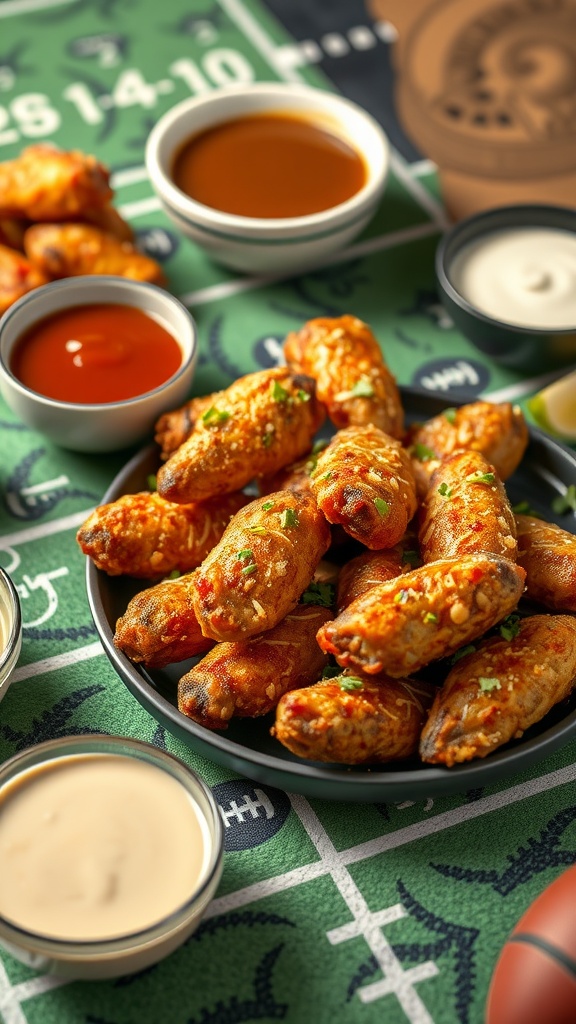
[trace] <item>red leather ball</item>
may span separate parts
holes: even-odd
[[[576,1024],[576,865],[563,873],[538,896],[517,924],[505,944],[493,973],[486,1007],[486,1024]]]

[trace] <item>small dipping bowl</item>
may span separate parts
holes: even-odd
[[[22,623],[20,603],[15,586],[7,572],[0,568],[0,701],[4,696],[10,683],[11,677],[20,653],[22,640]]]
[[[532,229],[546,229],[561,232],[573,251],[573,256],[559,268],[565,293],[571,292],[576,310],[576,210],[546,205],[520,205],[495,208],[460,221],[447,231],[437,247],[435,265],[437,285],[442,304],[458,329],[480,350],[501,364],[513,369],[532,370],[546,370],[576,362],[576,312],[573,324],[557,326],[508,322],[502,314],[488,313],[463,294],[458,281],[458,267],[462,268],[468,255],[493,236]],[[546,273],[545,254],[533,261],[529,254],[525,262],[528,273],[533,266],[536,276],[527,283],[535,297],[539,287],[546,287]],[[513,275],[517,269],[510,263],[503,273]]]
[[[70,979],[98,979],[116,977],[140,971],[160,961],[181,945],[195,931],[220,881],[223,853],[223,829],[217,802],[202,779],[177,758],[145,742],[115,736],[83,735],[50,740],[16,754],[0,767],[0,832],[4,838],[0,853],[0,944],[13,956],[34,969]],[[139,920],[141,899],[153,892],[155,918],[138,929],[122,927],[124,920]],[[35,920],[45,920],[51,913],[58,937],[30,927],[30,902]],[[185,880],[183,899],[174,906],[181,888],[173,885],[174,872],[185,873],[196,856],[199,862]],[[10,864],[10,837],[21,836],[16,878]],[[57,780],[67,785],[64,798],[46,790]],[[133,846],[122,876],[123,839]],[[101,790],[85,773],[104,771]],[[142,824],[149,796],[155,819]],[[123,801],[112,809],[111,790],[120,791]],[[182,837],[199,837],[196,849]],[[157,910],[169,902],[173,903],[163,915]],[[58,830],[70,824],[71,836]],[[58,874],[65,860],[65,878]],[[111,937],[102,936],[109,923]],[[60,934],[69,927],[72,937]],[[45,900],[46,892],[56,898]],[[84,928],[87,936],[77,937]]]
[[[155,285],[110,275],[94,275],[58,280],[33,290],[16,301],[0,318],[0,393],[13,412],[29,427],[40,432],[59,446],[79,452],[108,452],[130,447],[150,434],[159,415],[179,405],[187,399],[192,383],[198,352],[196,325],[188,310],[173,296]],[[14,349],[18,342],[33,326],[62,311],[97,304],[110,304],[131,307],[156,320],[175,340],[181,352],[180,366],[166,381],[153,389],[131,398],[94,404],[53,399],[29,388],[16,377],[11,366]]]
[[[389,145],[385,134],[375,119],[356,104],[335,94],[308,85],[262,82],[221,88],[202,96],[183,101],[161,117],[148,138],[146,149],[146,165],[151,183],[167,215],[182,232],[204,250],[216,262],[239,271],[270,276],[295,272],[319,264],[357,236],[374,214],[385,187],[389,165]],[[176,186],[172,177],[174,161],[185,142],[222,123],[262,113],[299,116],[347,144],[359,155],[364,164],[364,184],[348,199],[320,212],[290,217],[257,217],[227,213],[197,201]]]

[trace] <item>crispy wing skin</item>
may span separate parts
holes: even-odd
[[[504,481],[512,474],[520,462],[528,442],[528,429],[521,409],[508,403],[497,404],[483,401],[479,401],[448,410],[423,424],[415,424],[409,429],[405,441],[412,457],[419,493],[425,494],[432,474],[438,467],[441,460],[462,449],[470,449],[481,452],[493,465],[500,479]]]
[[[247,374],[218,395],[218,401],[197,420],[190,436],[158,471],[158,491],[169,500],[183,502],[203,500],[216,495],[240,489],[253,478],[273,473],[309,450],[315,433],[326,417],[324,409],[317,400],[313,380],[283,367]]]
[[[415,481],[408,455],[397,441],[374,426],[350,427],[337,433],[325,450],[319,454],[316,469],[311,479],[311,490],[324,514],[331,523],[340,524],[348,534],[372,550],[393,547],[403,536],[417,506]]]
[[[396,545],[392,548],[379,551],[366,551],[347,562],[342,568],[338,577],[336,606],[338,615],[355,600],[373,587],[396,578],[403,573],[409,570],[410,566],[403,560],[404,554],[402,545]]]
[[[436,697],[421,738],[420,755],[425,762],[452,765],[486,755],[509,740],[520,737],[526,729],[543,718],[554,705],[568,696],[574,685],[576,673],[576,619],[567,615],[534,615],[521,621],[518,635],[511,640],[492,637],[481,642],[476,651],[461,658],[450,672]]]
[[[143,492],[124,496],[113,502],[97,507],[77,532],[77,540],[84,554],[91,558],[97,567],[111,576],[126,574],[138,578],[153,579],[176,570],[186,572],[198,566],[221,537],[232,516],[249,500],[247,496],[238,492],[202,503],[179,505],[165,501],[156,493]]]
[[[114,206],[109,203],[100,208],[88,208],[83,211],[82,220],[93,225],[122,242],[132,242],[134,239],[134,232],[131,226],[127,223]]]
[[[35,288],[46,283],[48,279],[43,272],[34,266],[29,260],[16,250],[0,244],[0,314],[4,313],[12,304],[23,295]]]
[[[178,709],[200,724],[210,729],[224,729],[232,717],[256,717],[267,714],[275,708],[281,696],[290,689],[305,686],[317,680],[328,661],[316,642],[316,633],[320,625],[330,618],[331,612],[326,608],[309,605],[298,605],[275,627],[246,641],[217,644],[203,659],[181,678],[178,684]]]
[[[330,544],[330,528],[312,497],[281,490],[265,499],[259,498],[247,505],[234,516],[221,539],[194,574],[192,584],[194,609],[204,634],[219,642],[243,640],[275,626],[297,603],[299,597],[313,578],[315,569]]]
[[[25,231],[28,226],[28,222],[13,218],[2,218],[0,221],[0,245],[22,252],[24,235]]]
[[[284,344],[284,353],[289,366],[316,379],[318,398],[327,408],[330,419],[340,429],[348,426],[372,424],[396,438],[402,438],[404,414],[395,379],[385,363],[380,347],[370,328],[356,317],[346,315],[338,318],[319,318],[308,321],[299,331],[288,334]]]
[[[99,274],[117,275],[136,280],[159,284],[165,283],[164,273],[158,263],[142,253],[129,241],[122,241],[97,227],[82,223],[45,223],[32,225],[25,233],[24,244],[26,255],[43,272],[53,278]]]
[[[161,459],[166,460],[189,437],[202,415],[216,403],[222,391],[204,396],[194,397],[177,409],[168,412],[162,415],[155,424],[155,441],[161,446]]]
[[[295,755],[315,761],[354,764],[385,762],[411,757],[417,752],[421,730],[433,697],[433,690],[424,684],[408,679],[393,679],[383,675],[369,677],[361,673],[356,677],[344,672],[341,676],[286,693],[279,702],[272,734]]]
[[[518,563],[527,571],[526,588],[528,597],[552,610],[576,612],[576,536],[555,525],[530,516],[517,514],[515,518],[518,538]]]
[[[493,466],[479,451],[467,450],[448,457],[432,475],[429,487],[418,513],[420,550],[424,562],[479,552],[488,552],[503,555],[515,561],[517,556],[516,527],[513,513],[505,489]]]
[[[131,599],[123,616],[118,619],[113,644],[135,662],[141,662],[150,667],[162,667],[173,662],[181,661],[206,652],[213,646],[213,641],[203,636],[191,602],[192,572],[174,580],[166,580],[138,593]]]
[[[480,636],[514,609],[523,591],[525,571],[501,556],[474,554],[430,563],[371,589],[357,599],[318,633],[318,642],[324,651],[334,655],[341,666],[360,669],[372,675],[384,672],[395,677],[405,677],[433,661],[452,654],[461,646]]]
[[[88,208],[102,208],[108,204],[113,194],[109,184],[109,172],[95,157],[76,151],[62,151],[43,143],[26,147],[16,159],[0,163],[0,217],[26,218],[31,221],[56,221],[82,217]]]

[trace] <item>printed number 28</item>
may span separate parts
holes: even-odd
[[[53,133],[60,127],[61,121],[60,113],[50,105],[49,97],[41,93],[25,93],[12,100],[8,109],[0,105],[0,145],[4,145],[18,142],[21,136],[28,138],[42,137]],[[12,118],[17,127],[9,127]]]

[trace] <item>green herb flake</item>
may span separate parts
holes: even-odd
[[[520,514],[530,516],[534,518],[541,518],[540,514],[532,508],[527,500],[524,500],[511,507],[514,514]]]
[[[332,477],[332,473],[331,471],[327,471],[318,479],[323,480],[328,480]]]
[[[500,624],[499,629],[500,634],[505,640],[510,641],[518,635],[520,631],[520,616],[516,614],[511,614]]]
[[[393,599],[394,603],[403,604],[407,602],[410,593],[406,589],[402,589],[396,593]]]
[[[242,575],[247,576],[252,574],[257,571],[257,565],[254,563],[250,563],[242,568],[241,571]]]
[[[452,497],[452,490],[444,480],[438,488],[438,493],[442,496],[448,498],[448,499]]]
[[[304,468],[307,475],[312,476],[315,472],[317,468],[317,464],[318,458],[316,455],[312,455],[307,461]]]
[[[150,491],[157,491],[157,479],[156,474],[149,474],[146,479],[147,479],[147,486]]]
[[[168,574],[167,579],[169,580],[173,580],[178,578],[181,576],[181,572],[179,570],[175,569]]]
[[[245,548],[237,552],[236,558],[242,561],[248,559],[253,559],[253,550]]]
[[[470,644],[461,648],[452,656],[451,661],[452,665],[456,664],[460,659],[470,654],[475,652],[476,648],[474,645]]]
[[[299,527],[299,522],[298,515],[294,509],[288,508],[283,510],[280,516],[280,524],[282,528]]]
[[[265,501],[262,506],[262,510],[267,511],[273,508],[276,502],[272,501]]]
[[[201,418],[203,423],[208,426],[213,426],[219,423],[223,423],[229,419],[231,414],[225,410],[219,410],[214,406],[212,406],[203,413]]]
[[[374,397],[374,390],[370,380],[366,377],[362,377],[351,387],[350,394],[354,397]]]
[[[346,692],[352,692],[361,689],[363,685],[363,681],[357,677],[349,676],[343,676],[338,679],[338,685],[340,689]]]
[[[472,483],[493,484],[496,479],[495,474],[491,472],[484,473],[480,471],[475,472],[467,475],[465,479]]]
[[[272,397],[275,402],[285,402],[289,397],[289,392],[284,388],[276,380],[271,383],[271,393]]]
[[[498,678],[494,677],[478,677],[479,688],[481,692],[489,692],[495,689],[501,689],[501,684]]]
[[[311,400],[311,395],[306,391],[302,389],[297,390],[297,397],[303,402],[307,402]]]
[[[571,484],[567,489],[564,495],[559,496],[554,499],[551,504],[551,507],[554,512],[561,515],[571,511],[576,512],[576,485]]]
[[[324,668],[322,674],[321,679],[330,679],[336,677],[340,675],[342,670],[339,666],[335,666],[329,665]]]
[[[260,525],[248,526],[249,532],[260,535],[266,534],[267,531],[266,528]]]
[[[319,439],[314,442],[312,449],[312,454],[317,455],[327,447],[329,442],[325,439]]]
[[[437,615],[431,612],[426,612],[423,617],[424,623],[437,623],[438,619]]]
[[[443,411],[443,415],[448,422],[452,425],[455,423],[457,409],[453,408],[448,408]]]
[[[262,444],[264,448],[269,448],[272,443],[273,437],[273,432],[266,432],[262,437]]]
[[[412,567],[419,567],[421,559],[418,551],[413,549],[409,549],[402,552],[402,563],[406,563]]]
[[[335,594],[335,587],[331,584],[312,581],[299,599],[304,604],[311,604],[325,607],[332,608],[334,604]]]
[[[417,442],[414,446],[414,456],[420,461],[424,462],[436,459],[437,457],[434,451],[425,445]]]
[[[375,506],[377,511],[381,518],[385,518],[389,514],[390,506],[388,502],[381,498],[375,497],[373,502]]]

